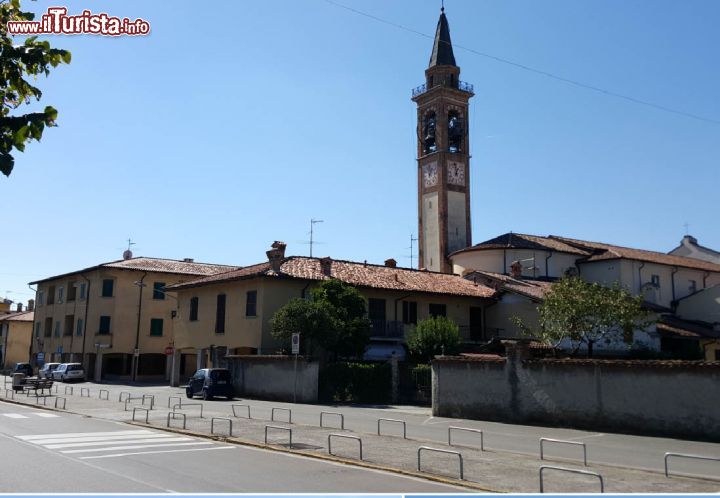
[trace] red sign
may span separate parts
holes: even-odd
[[[165,355],[170,356],[174,354],[174,348],[171,346],[167,346],[165,349]]]

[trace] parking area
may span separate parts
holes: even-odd
[[[184,435],[213,437],[226,441],[295,452],[321,458],[334,458],[348,463],[403,472],[478,486],[490,490],[518,492],[538,492],[542,480],[545,492],[593,492],[602,489],[607,492],[718,492],[720,483],[711,479],[719,475],[720,461],[703,461],[675,455],[668,457],[668,477],[664,472],[662,456],[657,470],[634,469],[598,463],[592,458],[597,447],[592,439],[571,440],[561,437],[548,437],[537,441],[537,454],[522,454],[498,448],[498,434],[461,421],[449,424],[428,418],[424,427],[433,429],[429,433],[415,421],[426,418],[427,410],[413,407],[387,409],[369,407],[357,409],[318,405],[303,405],[247,399],[204,401],[198,398],[188,399],[183,389],[164,386],[133,386],[89,383],[73,384],[55,383],[48,396],[15,394],[13,401],[123,422],[133,422],[155,430],[174,431]],[[560,431],[547,430],[548,436],[565,435]],[[3,392],[12,402],[12,391]],[[685,477],[687,473],[705,477]]]

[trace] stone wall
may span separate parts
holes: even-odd
[[[433,415],[438,416],[581,428],[599,431],[643,434],[720,441],[720,363],[677,361],[586,360],[528,359],[525,350],[508,346],[508,358],[445,358],[432,361],[432,399]]]
[[[318,363],[313,361],[307,361],[300,356],[297,361],[297,383],[295,373],[295,361],[293,357],[287,356],[252,355],[233,355],[225,357],[227,367],[231,373],[234,388],[237,396],[246,396],[267,399],[293,402],[295,395],[298,402],[311,403],[318,402],[318,376],[319,370]]]

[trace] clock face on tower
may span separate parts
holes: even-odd
[[[425,164],[423,167],[423,182],[425,187],[431,187],[437,185],[438,181],[438,172],[437,163],[433,163]]]
[[[461,186],[465,186],[465,168],[463,163],[455,161],[449,161],[447,167],[447,180],[449,184]]]

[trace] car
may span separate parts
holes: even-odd
[[[29,377],[33,375],[33,368],[31,364],[29,363],[22,363],[18,362],[15,366],[12,373],[22,373]]]
[[[53,377],[52,373],[61,363],[45,363],[42,368],[38,372],[38,378],[52,379]]]
[[[52,379],[64,382],[71,380],[85,381],[85,370],[81,363],[64,363],[57,366],[57,367],[52,373]]]
[[[207,369],[199,369],[189,380],[186,389],[186,394],[188,398],[192,398],[199,393],[204,400],[211,400],[216,396],[223,396],[230,400],[234,397],[234,390],[232,386],[230,373],[229,370],[221,368],[211,368]]]

